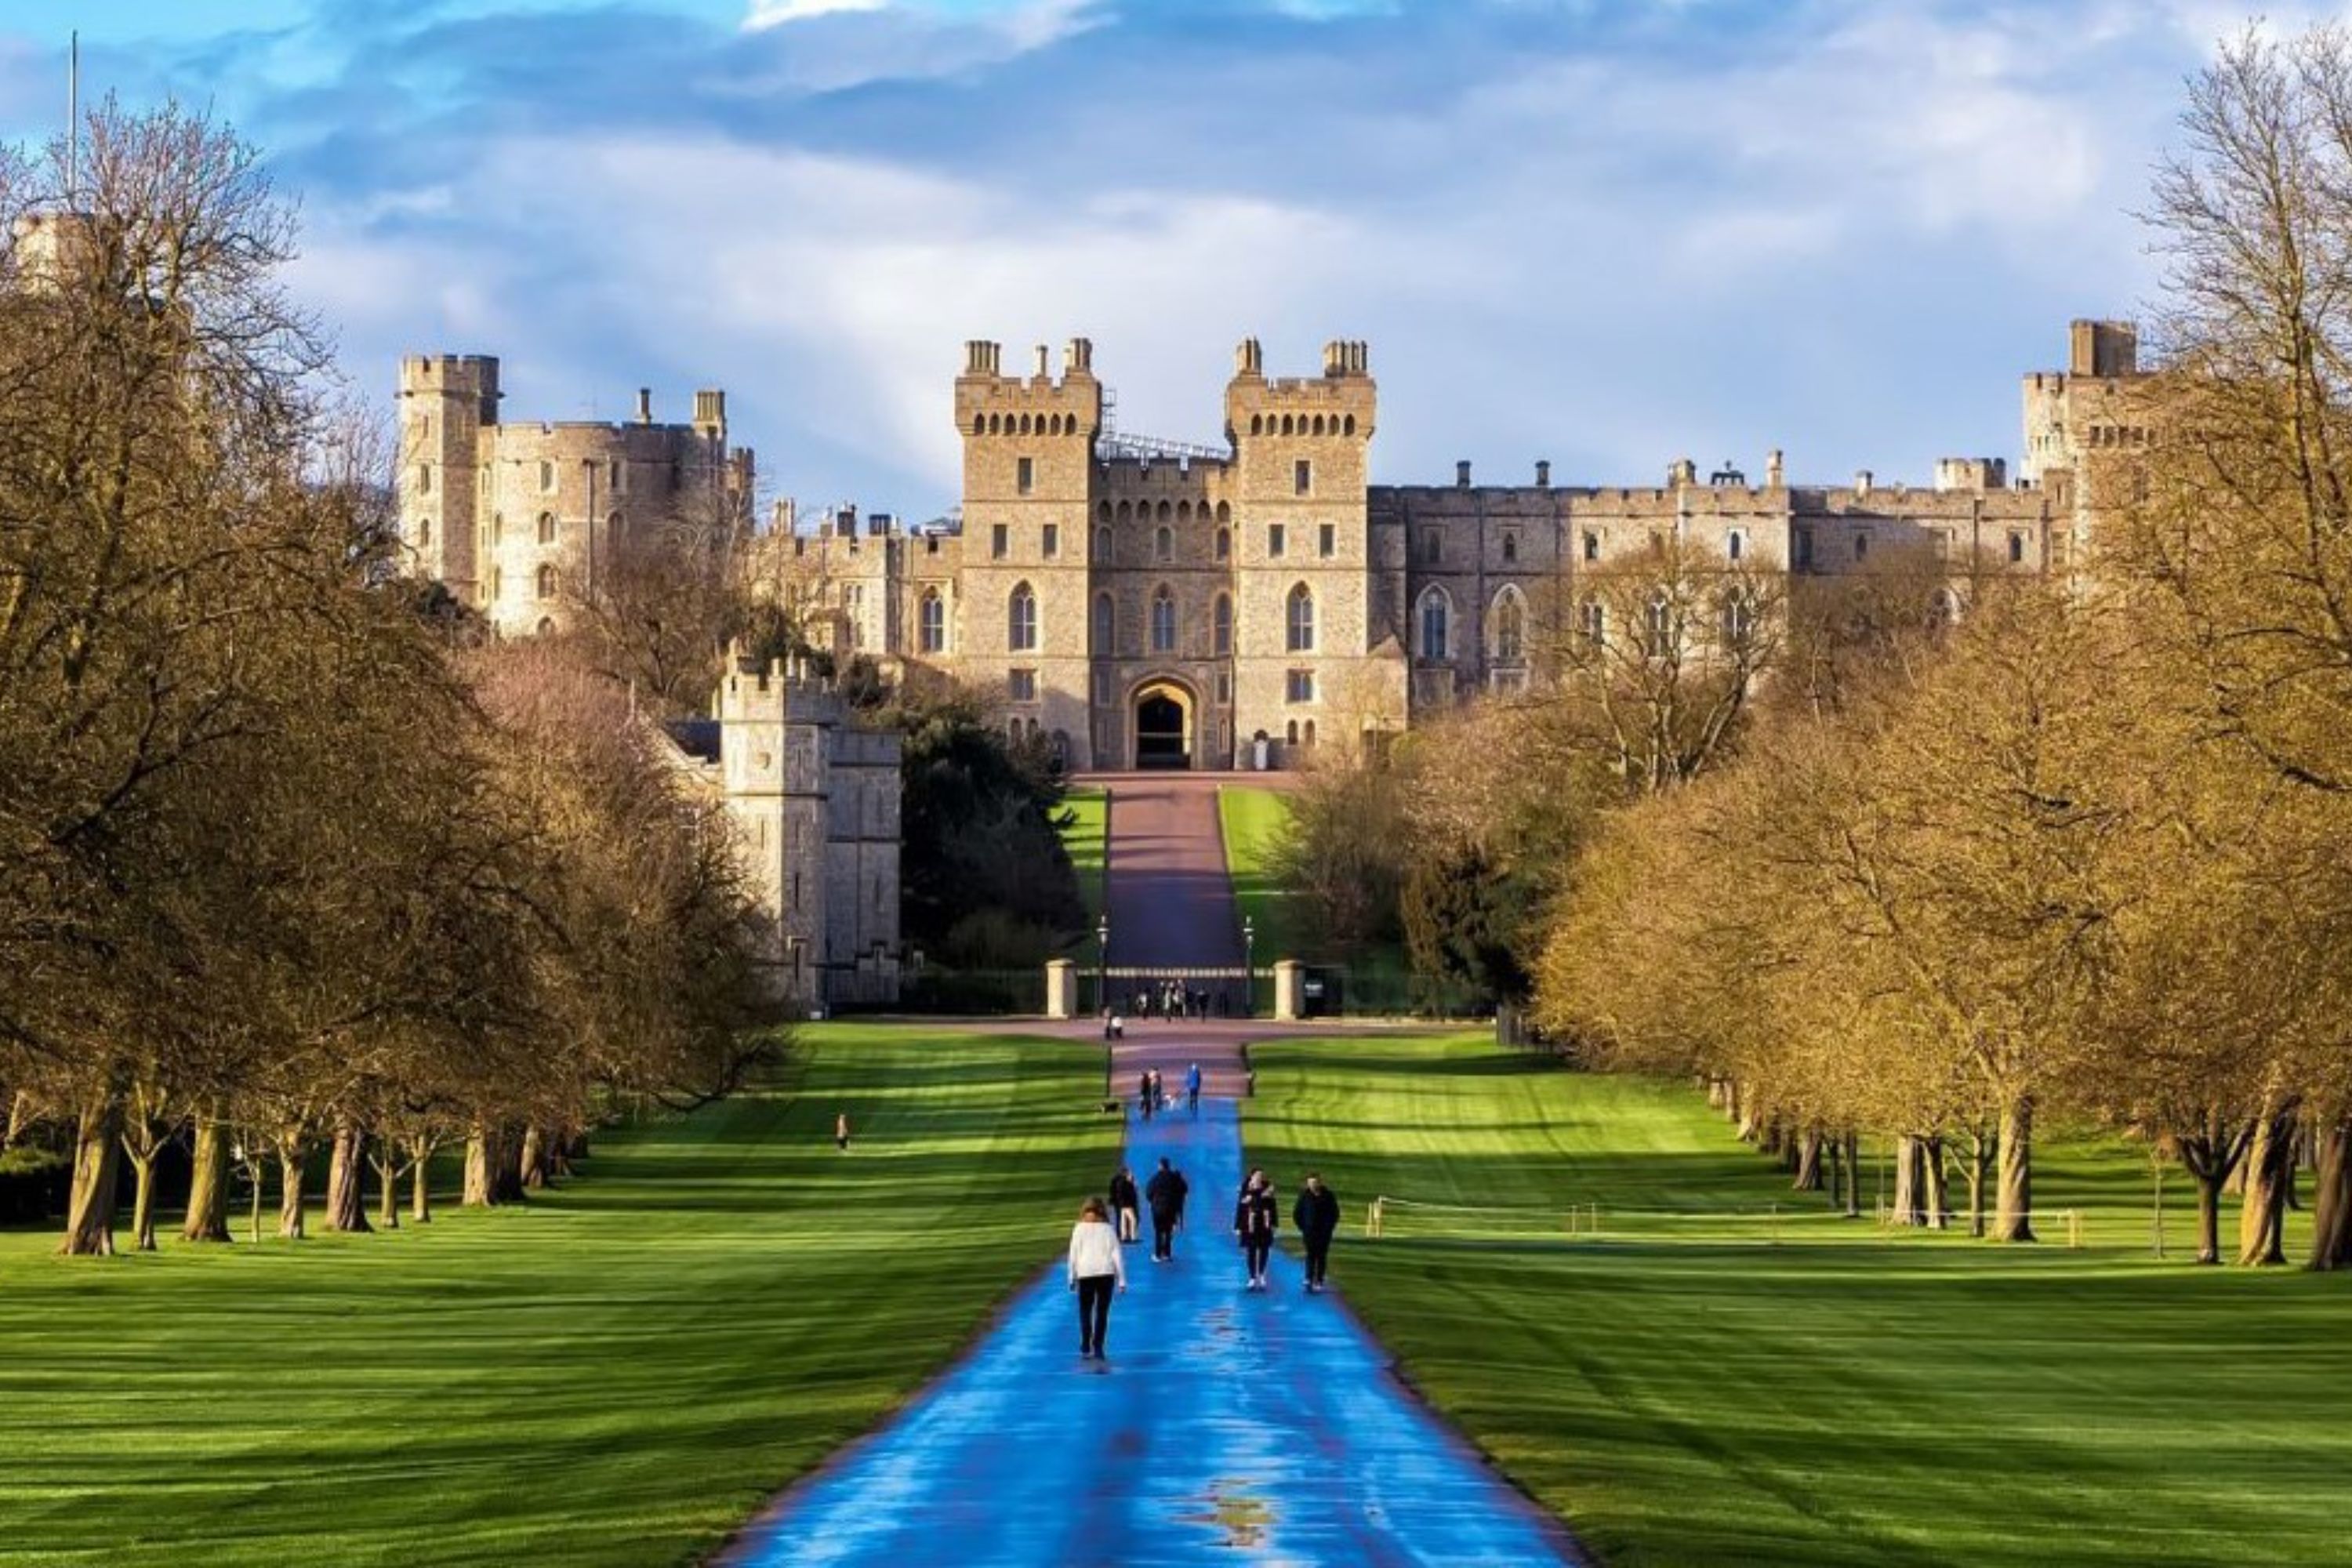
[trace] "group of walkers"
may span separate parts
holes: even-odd
[[[1111,1296],[1128,1289],[1123,1247],[1138,1240],[1139,1207],[1149,1206],[1152,1222],[1152,1261],[1172,1262],[1175,1234],[1182,1226],[1191,1184],[1166,1156],[1148,1182],[1139,1188],[1131,1169],[1123,1166],[1111,1179],[1108,1199],[1087,1197],[1070,1237],[1067,1263],[1067,1284],[1077,1296],[1082,1357],[1103,1360]],[[1252,1169],[1236,1197],[1232,1228],[1244,1257],[1246,1291],[1262,1292],[1268,1289],[1267,1271],[1282,1213],[1274,1184],[1263,1169]],[[1328,1253],[1341,1218],[1339,1199],[1316,1173],[1309,1172],[1290,1215],[1305,1253],[1307,1293],[1320,1293],[1327,1289]]]
[[[1205,989],[1195,989],[1171,979],[1156,987],[1139,988],[1132,995],[1132,1015],[1144,1020],[1156,1016],[1169,1020],[1204,1019],[1210,1016],[1213,1002],[1220,1016],[1226,1013],[1226,999],[1222,990],[1213,993]]]
[[[1138,1102],[1140,1118],[1147,1122],[1169,1105],[1168,1094],[1161,1073],[1156,1068],[1139,1071],[1138,1082]],[[1202,1070],[1196,1062],[1188,1068],[1183,1082],[1187,1110],[1197,1120],[1202,1080]]]

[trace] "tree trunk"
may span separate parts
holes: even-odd
[[[1706,1095],[1708,1106],[1712,1109],[1721,1110],[1724,1104],[1724,1085],[1720,1079],[1708,1079],[1706,1082]]]
[[[1862,1214],[1860,1185],[1862,1172],[1859,1132],[1850,1129],[1843,1136],[1844,1158],[1843,1163],[1846,1183],[1846,1200],[1845,1212],[1848,1218],[1859,1218]]]
[[[547,1186],[549,1176],[549,1151],[548,1141],[540,1124],[532,1123],[526,1127],[521,1142],[518,1163],[518,1179],[524,1191],[542,1190]]]
[[[331,1232],[365,1233],[373,1229],[365,1213],[362,1179],[366,1163],[367,1134],[364,1130],[348,1120],[338,1123],[332,1144],[327,1201],[327,1226]]]
[[[1724,1086],[1725,1092],[1721,1106],[1727,1121],[1737,1125],[1741,1123],[1743,1119],[1741,1089],[1738,1079],[1725,1079]]]
[[[2216,1164],[2189,1165],[2195,1184],[2197,1199],[2197,1248],[2194,1261],[2200,1266],[2219,1264],[2219,1237],[2221,1199],[2229,1176],[2227,1172]]]
[[[1822,1163],[1822,1186],[1833,1205],[1841,1203],[1843,1191],[1843,1167],[1842,1141],[1836,1133],[1822,1133],[1819,1155]]]
[[[1895,1159],[1895,1189],[1891,1223],[1899,1226],[1916,1226],[1924,1224],[1925,1216],[1920,1192],[1922,1170],[1918,1140],[1906,1134],[1896,1138]]]
[[[134,1172],[133,1240],[132,1247],[135,1251],[152,1252],[157,1250],[154,1223],[154,1192],[153,1187],[155,1152],[152,1149],[144,1154],[130,1156]]]
[[[59,1249],[64,1256],[111,1256],[115,1253],[114,1237],[122,1111],[120,1099],[110,1088],[96,1091],[85,1103],[79,1115],[65,1235]]]
[[[434,1149],[430,1140],[420,1136],[411,1142],[411,1175],[412,1195],[410,1211],[412,1221],[420,1224],[430,1223],[432,1219],[430,1164]]]
[[[1804,1192],[1820,1192],[1824,1186],[1822,1165],[1823,1138],[1818,1127],[1809,1127],[1797,1141],[1796,1164],[1791,1184],[1794,1190]]]
[[[2033,1103],[2030,1097],[2021,1097],[2002,1108],[1999,1134],[1997,1208],[1993,1238],[2009,1244],[2035,1241],[2032,1225],[2032,1136]]]
[[[380,1156],[372,1155],[367,1163],[375,1172],[379,1180],[379,1199],[376,1222],[378,1228],[387,1230],[399,1229],[398,1181],[398,1140],[387,1133],[376,1142]]]
[[[1992,1171],[1992,1160],[1995,1140],[1990,1134],[1980,1131],[1972,1138],[1968,1170],[1970,1234],[1975,1238],[1983,1239],[1987,1231],[1986,1196]]]
[[[2315,1153],[2317,1171],[2315,1186],[2315,1222],[2309,1268],[2317,1270],[2331,1270],[2352,1267],[2352,1122],[2341,1120],[2317,1130]]]
[[[303,1192],[305,1148],[299,1136],[280,1137],[278,1144],[280,1192],[278,1235],[281,1239],[299,1240],[306,1237]]]
[[[509,1129],[478,1122],[469,1133],[465,1160],[464,1189],[461,1201],[465,1206],[492,1206],[518,1201],[522,1197],[519,1161]]]
[[[1939,1137],[1920,1139],[1920,1156],[1927,1226],[1939,1230],[1948,1229],[1950,1218],[1948,1171],[1943,1140]]]
[[[227,1131],[216,1117],[200,1113],[196,1122],[190,1193],[182,1235],[184,1240],[192,1243],[228,1242],[232,1237],[226,1215],[229,1189]]]
[[[2247,1173],[2240,1215],[2238,1263],[2242,1266],[2284,1265],[2283,1228],[2288,1196],[2294,1188],[2296,1139],[2299,1121],[2296,1100],[2290,1099],[2269,1107],[2258,1124],[2252,1144],[2243,1164]]]

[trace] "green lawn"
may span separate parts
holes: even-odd
[[[1063,804],[1074,819],[1062,832],[1063,841],[1072,861],[1087,908],[1089,931],[1107,908],[1107,847],[1110,793],[1101,786],[1076,786],[1066,792]]]
[[[809,1030],[796,1094],[751,1094],[681,1122],[602,1140],[576,1180],[517,1211],[457,1213],[393,1234],[90,1262],[50,1258],[50,1235],[0,1234],[0,1563],[209,1564],[676,1563],[706,1552],[791,1479],[876,1420],[943,1364],[1008,1291],[1056,1252],[1072,1199],[1099,1176],[1118,1129],[1094,1114],[1100,1056],[1061,1043],[976,1039],[918,1028],[830,1026]],[[835,1110],[847,1110],[857,1137],[845,1156],[829,1141]]]
[[[1292,805],[1284,792],[1250,786],[1223,785],[1216,793],[1224,852],[1238,913],[1254,922],[1255,960],[1265,964],[1286,957],[1306,957],[1307,931],[1290,896],[1277,882],[1274,870],[1275,858],[1292,827]]]
[[[2337,1563],[2346,1561],[2351,1479],[2352,1281],[2298,1273],[2206,1269],[2148,1258],[2146,1156],[2115,1148],[2051,1147],[2037,1183],[2044,1212],[2082,1211],[2093,1246],[2000,1248],[1956,1236],[1895,1235],[1822,1215],[1685,1087],[1580,1075],[1466,1037],[1259,1046],[1260,1096],[1247,1108],[1249,1152],[1289,1186],[1318,1164],[1351,1207],[1333,1277],[1419,1386],[1612,1565]],[[1360,1239],[1362,1205],[1375,1194],[1523,1211],[1486,1217],[1391,1206],[1386,1239]],[[1601,1238],[1566,1239],[1569,1206],[1599,1204]],[[2182,1188],[2171,1189],[2175,1259],[2188,1237]]]

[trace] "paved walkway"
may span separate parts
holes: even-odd
[[[1022,1295],[977,1350],[877,1434],[794,1490],[723,1560],[731,1564],[926,1568],[929,1564],[1193,1564],[1246,1560],[1296,1565],[1533,1565],[1575,1562],[1568,1539],[1439,1425],[1387,1371],[1384,1354],[1332,1297],[1307,1297],[1298,1264],[1277,1253],[1268,1294],[1248,1294],[1228,1228],[1243,1159],[1234,1105],[1206,1100],[1197,1122],[1181,1111],[1130,1129],[1129,1161],[1141,1177],[1166,1153],[1192,1182],[1193,1203],[1172,1264],[1152,1265],[1146,1242],[1128,1250],[1131,1292],[1114,1302],[1106,1364],[1078,1359],[1074,1313],[1058,1263]],[[1335,1252],[1334,1280],[1344,1288],[1353,1215]],[[1039,1236],[1040,1256],[1058,1256],[1064,1233]]]
[[[1243,958],[1236,910],[1223,854],[1216,796],[1217,780],[1213,774],[1139,773],[1111,779],[1108,908],[1113,965],[1189,966],[1238,965]]]

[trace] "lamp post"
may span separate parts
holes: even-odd
[[[1109,924],[1107,912],[1099,916],[1096,933],[1097,940],[1097,1013],[1108,1020],[1111,1010],[1108,989],[1107,962]],[[1108,1037],[1105,1041],[1105,1063],[1104,1099],[1107,1103],[1113,1098],[1113,1068],[1115,1047]],[[1106,1023],[1106,1037],[1109,1031]]]
[[[1244,984],[1243,1003],[1243,1016],[1254,1016],[1254,924],[1251,916],[1244,915],[1242,930],[1244,948]]]

